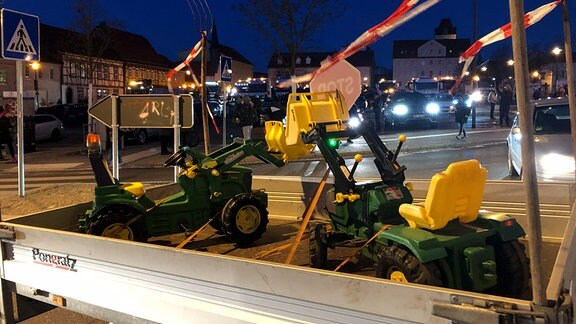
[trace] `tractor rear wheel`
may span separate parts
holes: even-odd
[[[127,226],[126,224],[133,219],[141,214],[139,211],[127,206],[116,205],[105,208],[99,211],[97,214],[92,216],[93,221],[90,223],[87,233],[94,235],[134,241],[143,242],[147,242],[147,235],[144,221],[141,217]]]
[[[411,252],[397,246],[382,247],[377,255],[376,274],[377,277],[402,282],[408,282],[438,286],[442,286],[443,284],[441,272],[437,265],[433,262],[423,263],[418,260]]]
[[[229,200],[222,212],[222,228],[228,238],[239,245],[248,245],[259,239],[266,230],[268,222],[268,212],[263,203],[252,194],[241,194]]]
[[[529,260],[525,253],[525,247],[519,241],[515,240],[494,245],[497,273],[497,286],[490,292],[500,296],[516,298],[526,298],[530,299],[530,277]]]
[[[325,242],[326,230],[326,224],[316,224],[310,233],[309,245],[310,261],[310,267],[315,268],[322,269],[326,269],[328,260],[327,253],[328,248]]]

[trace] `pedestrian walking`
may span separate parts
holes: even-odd
[[[459,126],[459,132],[456,138],[460,140],[467,138],[465,127],[466,124],[471,111],[470,107],[467,104],[465,98],[462,96],[457,98],[457,103],[455,107],[455,121]]]
[[[499,121],[500,127],[503,127],[505,122],[507,128],[511,126],[509,112],[510,108],[513,99],[513,95],[510,84],[506,84],[503,88],[500,98],[499,113]]]
[[[496,92],[496,90],[491,90],[488,96],[488,101],[490,105],[490,118],[493,122],[495,125],[495,119],[494,114],[496,105],[498,102],[498,96]]]
[[[15,154],[12,137],[11,133],[12,127],[10,120],[6,114],[3,106],[0,106],[0,144],[4,144],[8,147],[11,158],[11,162],[16,163],[17,161]]]
[[[252,129],[255,123],[258,122],[258,113],[251,100],[249,96],[244,96],[239,102],[235,112],[235,116],[234,120],[236,124],[242,128],[243,139],[251,139],[251,135]]]

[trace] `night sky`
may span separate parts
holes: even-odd
[[[255,71],[264,72],[272,51],[254,31],[240,25],[238,16],[233,12],[230,0],[174,0],[164,1],[136,0],[100,1],[103,11],[102,16],[110,20],[123,23],[123,29],[147,37],[156,50],[176,62],[179,52],[188,52],[199,39],[199,31],[202,25],[206,26],[209,14],[199,16],[200,9],[194,10],[194,3],[206,1],[216,22],[220,43],[234,48],[255,64]],[[457,29],[458,38],[473,38],[473,0],[442,0],[441,2],[398,28],[372,45],[376,53],[377,65],[390,68],[392,64],[392,40],[409,39],[431,39],[441,18],[449,18]],[[325,27],[321,33],[315,36],[316,42],[304,50],[334,52],[347,45],[367,29],[387,18],[402,0],[382,0],[378,1],[358,0],[352,1],[344,0],[347,8],[341,19]],[[0,0],[2,7],[39,16],[42,23],[64,28],[71,28],[76,15],[71,8],[71,0]],[[529,45],[536,45],[546,51],[563,44],[561,6],[559,6],[539,23],[528,29],[527,38]],[[478,15],[477,37],[479,38],[509,21],[508,0],[478,0]],[[511,53],[511,42],[507,40],[490,45],[479,53],[487,59],[495,50],[505,47]],[[552,0],[524,0],[525,10],[530,11]],[[569,1],[571,19],[575,19],[576,13],[574,1]],[[572,27],[572,38],[576,37]]]

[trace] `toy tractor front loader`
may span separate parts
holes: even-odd
[[[209,221],[212,226],[221,231],[232,241],[240,245],[250,244],[261,237],[265,231],[268,222],[267,195],[263,190],[252,190],[252,170],[237,164],[247,156],[254,156],[267,163],[272,163],[279,167],[285,165],[282,160],[269,153],[263,142],[244,141],[237,138],[232,144],[206,155],[195,151],[187,147],[183,147],[167,159],[164,166],[178,166],[182,169],[176,179],[182,191],[156,202],[148,198],[141,183],[122,183],[113,178],[101,153],[97,136],[90,134],[88,138],[89,156],[96,179],[95,197],[92,209],[87,211],[80,221],[81,230],[91,234],[145,242],[149,237],[194,231],[200,228]]]
[[[329,224],[319,223],[312,230],[310,244],[310,265],[319,268],[327,268],[327,249],[342,246],[364,246],[361,253],[376,263],[376,277],[481,292],[491,292],[512,297],[524,297],[529,290],[529,276],[528,261],[522,244],[517,240],[526,235],[516,220],[508,215],[479,211],[487,173],[476,160],[462,161],[451,164],[446,170],[433,177],[424,205],[414,205],[409,183],[404,184],[406,167],[400,165],[397,160],[402,144],[407,139],[402,135],[395,151],[390,151],[369,125],[361,125],[356,128],[350,127],[347,113],[339,92],[290,94],[284,137],[267,138],[270,148],[276,148],[278,153],[287,155],[282,149],[300,140],[303,145],[317,145],[334,176],[334,187],[327,192],[326,207],[330,219]],[[338,140],[363,136],[374,157],[374,165],[380,173],[380,181],[360,183],[355,180],[354,172],[363,158],[357,154],[351,170],[338,152]]]

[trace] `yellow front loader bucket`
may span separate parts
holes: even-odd
[[[350,118],[344,102],[344,98],[339,91],[333,91],[331,92],[303,93],[294,93],[289,96],[287,105],[286,128],[281,122],[273,121],[266,122],[265,127],[266,132],[265,139],[271,152],[281,153],[284,161],[293,160],[303,156],[310,152],[315,148],[315,144],[305,144],[302,140],[302,134],[311,131],[316,125],[321,123],[326,125],[326,132],[341,131],[346,129],[344,122]]]

